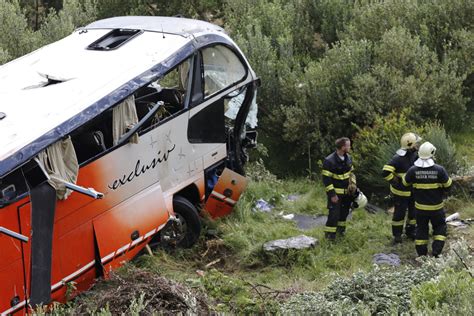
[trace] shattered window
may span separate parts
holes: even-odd
[[[188,85],[190,74],[191,58],[189,58],[168,73],[163,77],[138,90],[135,94],[135,102],[139,121],[149,113],[158,102],[162,102],[162,106],[158,110],[153,119],[141,129],[141,134],[156,126],[162,121],[179,113],[185,108],[186,99],[188,95]]]
[[[234,52],[222,45],[205,48],[202,52],[203,64],[204,96],[207,97],[242,80],[246,74],[246,69]]]
[[[224,112],[226,123],[227,129],[233,129],[238,114],[243,104],[247,91],[247,87],[244,87],[230,93],[225,97],[224,106]],[[246,120],[242,130],[242,134],[240,136],[242,140],[244,139],[246,134],[247,128],[254,129],[257,125],[258,120],[257,115],[258,109],[256,101],[256,92],[252,99],[249,110],[247,114]]]
[[[243,103],[247,91],[247,87],[238,91],[234,91],[228,94],[225,100],[225,117],[234,122]],[[247,118],[246,119],[246,124],[251,128],[255,128],[257,125],[257,109],[258,111],[256,100],[256,93],[255,93],[252,100]]]

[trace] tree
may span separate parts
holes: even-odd
[[[37,47],[38,40],[33,31],[29,28],[27,20],[23,14],[19,2],[16,0],[8,1],[4,0],[0,0],[0,28],[3,32],[0,32],[0,46],[2,49],[4,58],[16,58],[25,54]]]
[[[6,51],[4,51],[0,46],[0,65],[4,64],[5,63],[9,60],[10,60],[10,57]]]
[[[58,40],[67,36],[73,32],[75,28],[87,25],[87,24],[96,20],[97,2],[96,0],[64,0],[63,9],[58,12],[52,9],[46,18],[39,31],[42,46]]]

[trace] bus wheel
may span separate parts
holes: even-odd
[[[171,219],[161,231],[159,235],[160,245],[166,248],[188,248],[194,245],[197,241],[201,231],[201,221],[196,208],[192,203],[185,198],[180,196],[175,196],[173,200],[173,206],[176,219]]]

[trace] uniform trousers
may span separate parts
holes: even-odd
[[[328,239],[334,239],[336,236],[336,232],[342,235],[344,235],[346,228],[346,220],[349,213],[350,208],[353,198],[347,195],[338,195],[339,199],[337,203],[333,203],[329,197],[328,200],[328,208],[329,212],[328,217],[326,224],[325,230],[325,234]]]
[[[404,224],[405,226],[405,231],[406,235],[410,238],[415,239],[416,220],[415,215],[414,201],[412,197],[403,197],[394,195],[394,211],[392,219],[392,233],[394,237],[399,237],[402,235]],[[406,222],[405,221],[406,214],[407,216],[408,214]]]
[[[431,223],[433,230],[433,235],[432,252],[433,256],[437,256],[441,253],[444,246],[447,234],[447,226],[445,220],[445,213],[444,209],[433,211],[420,210],[416,209],[416,219],[417,225],[415,245],[418,256],[428,255],[429,231],[429,223]]]

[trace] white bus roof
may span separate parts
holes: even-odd
[[[162,17],[144,16],[140,17],[134,16],[125,16],[123,17],[115,17],[94,22],[86,26],[85,29],[115,29],[119,28],[136,29],[182,35],[187,35],[191,34],[195,36],[205,32],[225,32],[222,28],[216,25],[206,22],[197,20],[174,17]]]
[[[3,176],[12,169],[32,158],[38,152],[119,101],[155,76],[162,74],[182,60],[199,46],[214,42],[225,42],[233,44],[220,27],[205,22],[179,18],[155,17],[120,17],[98,21],[74,32],[67,37],[8,63],[0,67],[0,164],[0,176]],[[144,31],[116,49],[104,50],[86,49],[113,29],[136,29]]]

